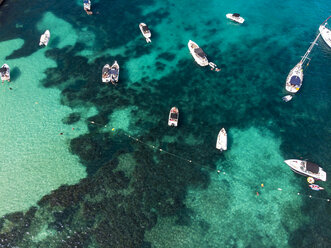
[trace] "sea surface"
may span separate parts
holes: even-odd
[[[318,27],[331,13],[331,2],[325,0],[255,1],[199,0],[92,1],[93,15],[86,15],[82,1],[5,0],[0,7],[0,65],[7,63],[11,68],[11,81],[0,85],[0,247],[40,248],[77,247],[97,248],[101,247],[150,248],[173,247],[183,248],[258,247],[331,247],[331,180],[318,183],[325,191],[310,191],[306,178],[293,173],[283,161],[287,159],[305,159],[319,164],[331,176],[331,50],[320,37],[310,56],[311,60],[305,69],[303,85],[290,102],[285,103],[281,98],[287,94],[284,87],[287,74],[300,60],[318,33]],[[196,64],[187,47],[188,40],[194,40],[222,71],[216,72]],[[101,69],[106,64],[112,64],[115,59],[120,64],[120,79],[117,86],[101,83]],[[228,151],[221,152],[215,149],[217,134],[223,126],[228,132]],[[180,112],[179,126],[175,129],[167,126],[169,110],[176,105]],[[138,27],[139,22],[147,23],[152,33],[152,42],[147,44]],[[225,14],[239,12],[246,20],[241,26],[226,19]],[[51,38],[47,47],[39,47],[39,37],[46,29],[50,30]]]

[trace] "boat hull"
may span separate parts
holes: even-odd
[[[49,42],[50,36],[50,31],[48,30],[46,30],[44,34],[42,34],[40,38],[40,42],[39,45],[42,46],[42,45],[47,46]]]
[[[205,58],[204,59],[198,56],[197,55],[194,50],[195,49],[200,47],[194,42],[190,40],[188,43],[188,47],[191,54],[197,63],[201,66],[208,66],[208,60],[209,59]]]
[[[112,65],[110,69],[111,69],[111,72],[110,81],[114,84],[116,84],[118,82],[119,78],[119,72],[120,68],[116,60],[113,65]],[[116,73],[112,74],[114,73],[112,71],[116,71]]]
[[[108,71],[112,68],[108,65],[110,64],[107,64],[103,67],[102,72],[102,82],[107,83],[109,83],[111,80],[111,78],[109,74],[108,75]]]
[[[219,133],[217,139],[216,145],[216,149],[218,149],[222,151],[225,150],[227,150],[227,134],[224,128],[222,128]]]
[[[147,27],[148,26],[144,23],[140,23],[139,26],[140,30],[142,34],[145,38],[147,43],[150,43],[151,41],[151,33],[149,29],[148,30],[147,32],[143,30],[143,27]]]
[[[303,71],[301,62],[299,62],[290,72],[287,77],[285,87],[286,90],[291,93],[296,93],[301,88],[303,79]],[[296,78],[300,79],[300,84],[298,85],[292,85],[290,82],[293,77],[298,77]]]
[[[178,108],[174,107],[172,107],[169,113],[168,124],[168,126],[172,126],[176,127],[178,126],[179,112]],[[176,114],[176,118],[172,118],[172,114]]]
[[[230,14],[226,14],[226,18],[230,19],[231,20],[240,24],[244,23],[245,19],[244,21],[244,18],[240,17],[234,17],[233,14],[229,13]]]
[[[319,168],[319,172],[317,173],[313,173],[307,170],[303,169],[303,165],[305,168],[306,164],[305,166],[306,161],[299,160],[295,159],[289,159],[291,160],[287,160],[283,161],[291,168],[291,170],[298,174],[308,177],[311,177],[315,179],[316,180],[326,181],[326,173],[320,166]]]
[[[331,30],[327,28],[326,27],[325,25],[321,25],[319,28],[319,30],[323,39],[325,42],[329,47],[330,49],[331,47]]]
[[[1,80],[4,81],[10,81],[10,67],[6,64],[5,64],[0,68],[5,68],[7,69],[6,73],[1,73]]]

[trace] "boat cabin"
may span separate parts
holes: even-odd
[[[144,32],[145,33],[149,33],[150,32],[148,26],[146,25],[147,26],[142,26],[142,28]]]
[[[194,51],[199,57],[204,58],[206,57],[206,55],[201,48],[198,48],[194,49]]]
[[[240,14],[236,13],[235,12],[232,16],[236,17],[240,17]]]
[[[174,120],[178,119],[178,113],[171,113],[170,118],[172,119],[176,119]]]
[[[301,83],[301,79],[297,76],[292,76],[290,80],[290,84],[294,86],[300,87]]]
[[[306,164],[306,170],[312,173],[317,174],[319,173],[319,167],[318,165],[307,161]]]

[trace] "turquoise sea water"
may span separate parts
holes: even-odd
[[[0,64],[7,63],[11,68],[12,82],[0,86],[1,127],[0,140],[0,247],[331,247],[331,224],[330,181],[318,183],[326,190],[319,192],[310,191],[306,178],[293,173],[283,161],[292,158],[308,159],[322,166],[327,173],[331,173],[330,140],[331,49],[320,39],[311,54],[312,60],[306,69],[302,88],[288,104],[282,101],[286,76],[300,59],[316,36],[319,25],[330,15],[331,4],[326,0],[273,2],[267,1],[152,1],[92,1],[93,15],[87,16],[80,1],[69,2],[61,0],[54,2],[16,0],[5,2],[0,8]],[[211,60],[223,69],[218,73],[197,65],[188,51],[187,43],[190,39],[198,43]],[[115,86],[101,84],[101,69],[105,63],[111,64],[116,59],[121,67],[119,85]],[[216,137],[222,126],[228,131],[228,151],[221,153],[215,149]],[[179,128],[168,128],[167,123],[168,111],[176,105],[180,112]],[[152,32],[152,44],[146,43],[138,27],[139,22],[147,22]],[[246,20],[242,26],[226,20],[225,14],[239,12]],[[45,49],[38,46],[40,35],[48,28],[52,38]]]

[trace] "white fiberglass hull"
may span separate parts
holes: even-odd
[[[40,42],[39,44],[40,46],[43,45],[47,46],[50,38],[50,31],[48,30],[46,30],[44,34],[42,34],[40,38]]]
[[[111,65],[111,70],[110,81],[114,84],[116,84],[118,82],[119,78],[119,70],[120,68],[116,60],[112,66]]]
[[[146,31],[145,32],[143,28],[148,26],[144,23],[140,23],[139,26],[140,30],[142,34],[145,38],[147,43],[150,43],[151,41],[151,34],[150,30]]]
[[[287,77],[286,81],[285,88],[288,92],[295,93],[301,88],[303,79],[303,71],[301,62],[299,62],[290,72]],[[296,85],[293,85],[290,83],[292,78],[296,78],[297,77],[299,81],[300,78],[300,84]]]
[[[107,83],[109,83],[111,81],[111,77],[108,72],[111,68],[109,65],[110,64],[107,64],[103,67],[102,72],[102,82]]]
[[[178,108],[174,107],[172,107],[169,113],[168,124],[168,126],[173,126],[177,127],[178,126],[179,112]],[[175,116],[171,116],[175,114],[177,116],[173,117]]]
[[[199,46],[194,42],[190,40],[188,43],[188,47],[191,54],[197,63],[201,66],[208,66],[208,60],[205,56],[205,58],[202,58],[195,53],[194,49],[199,48]]]
[[[233,21],[241,24],[244,23],[245,20],[243,20],[245,19],[239,16],[239,17],[232,16],[234,15],[230,13],[225,15],[227,16],[226,17],[231,20]]]
[[[219,133],[217,138],[216,147],[218,149],[222,151],[225,150],[227,150],[227,134],[224,128],[222,128]]]
[[[6,68],[6,72],[5,73],[1,72],[1,80],[4,81],[10,81],[10,67],[6,64],[5,64],[0,68]]]
[[[84,10],[86,11],[90,11],[91,10],[91,6],[90,1],[89,3],[85,4],[87,3],[84,3]]]
[[[326,173],[323,169],[319,167],[319,171],[318,173],[314,173],[303,168],[305,168],[306,161],[295,159],[291,159],[289,160],[285,160],[284,162],[295,172],[299,174],[307,177],[311,177],[315,179],[315,180],[319,180],[326,181]]]
[[[326,27],[325,25],[321,25],[319,28],[319,30],[323,39],[327,44],[331,49],[331,30],[327,28]]]

